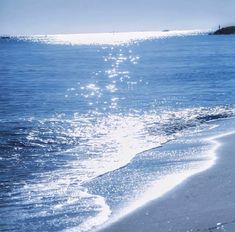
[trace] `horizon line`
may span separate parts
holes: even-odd
[[[116,34],[135,33],[154,33],[159,32],[163,33],[172,32],[184,32],[188,31],[209,32],[214,30],[212,28],[204,29],[200,29],[196,28],[198,29],[174,29],[152,30],[146,30],[128,31],[116,31],[98,32],[84,32],[66,33],[56,33],[50,34],[52,33],[38,34],[34,33],[30,34],[11,34],[3,33],[5,34],[0,34],[0,37],[21,37],[40,36],[50,36],[73,35],[85,35],[104,34]]]

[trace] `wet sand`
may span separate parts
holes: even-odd
[[[235,133],[228,135],[216,139],[222,144],[217,150],[217,160],[215,165],[211,168],[201,173],[195,175],[189,178],[183,183],[162,197],[149,203],[141,208],[113,223],[105,226],[97,231],[102,232],[179,232],[210,231],[208,232],[218,231],[235,232]]]

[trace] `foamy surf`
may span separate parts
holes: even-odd
[[[23,36],[19,38],[26,40],[30,40],[36,42],[41,42],[49,44],[53,44],[76,45],[116,45],[127,44],[147,40],[165,38],[176,36],[182,36],[197,35],[205,33],[205,31],[199,30],[176,30],[174,31],[157,31],[135,32],[124,32],[102,33],[98,33],[76,34],[67,34],[45,35]]]

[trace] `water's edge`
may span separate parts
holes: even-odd
[[[121,220],[144,207],[146,207],[153,202],[157,201],[161,198],[163,198],[179,187],[187,181],[190,181],[190,178],[207,171],[214,167],[217,163],[218,154],[217,153],[218,149],[224,144],[221,141],[222,138],[230,135],[235,134],[235,130],[230,128],[230,121],[235,129],[235,117],[230,119],[224,119],[219,122],[221,128],[217,131],[212,134],[208,133],[208,131],[201,133],[192,138],[195,142],[195,144],[198,143],[198,137],[200,137],[200,141],[208,145],[207,149],[202,152],[209,154],[210,158],[204,165],[200,166],[200,168],[183,173],[176,174],[167,176],[162,180],[156,182],[155,185],[150,187],[149,191],[146,191],[142,199],[139,199],[138,201],[126,208],[122,209],[122,212],[119,212],[119,215],[114,216],[110,215],[111,216],[105,223],[101,223],[99,226],[93,227],[91,231],[96,232],[102,231],[102,230],[107,228],[111,225]],[[177,138],[176,140],[167,142],[163,145],[164,147],[169,145],[169,143],[173,143],[170,146],[175,143],[177,143]],[[180,141],[183,138],[179,138]],[[158,191],[160,187],[161,191]],[[159,147],[155,149],[159,149]]]

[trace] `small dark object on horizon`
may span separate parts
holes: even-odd
[[[214,35],[228,35],[235,34],[235,26],[228,26],[230,27],[225,27],[218,30],[211,34]]]

